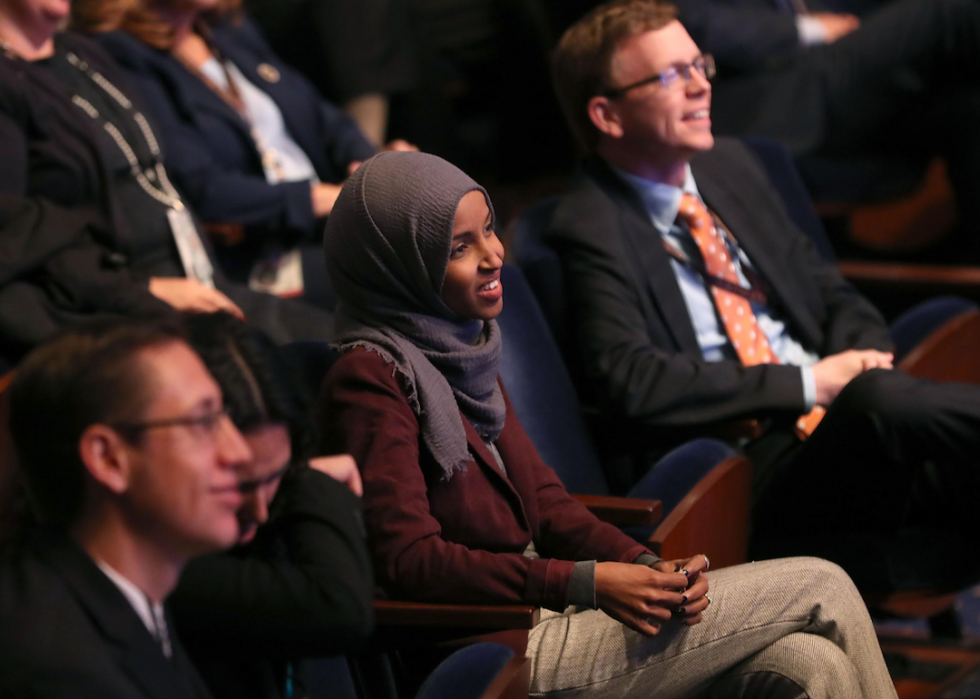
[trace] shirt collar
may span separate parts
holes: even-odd
[[[113,582],[128,601],[151,634],[155,634],[156,626],[150,601],[144,592],[140,588],[109,565],[103,561],[96,559],[96,563],[106,576]]]
[[[675,223],[683,194],[691,194],[700,197],[689,163],[685,167],[685,179],[681,188],[648,180],[613,166],[612,169],[629,185],[636,191],[649,215],[653,224],[661,235],[666,235]]]

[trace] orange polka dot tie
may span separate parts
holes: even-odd
[[[748,298],[711,284],[710,289],[721,321],[736,353],[743,365],[751,366],[763,363],[779,363],[764,332],[760,329]],[[734,264],[724,238],[706,208],[698,198],[686,192],[682,197],[678,218],[685,222],[701,253],[707,273],[737,286],[741,284]],[[816,406],[809,413],[799,418],[796,427],[803,437],[812,433],[825,413],[824,407]]]

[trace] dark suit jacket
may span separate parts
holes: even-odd
[[[311,237],[316,227],[308,181],[271,185],[266,181],[259,154],[247,124],[235,110],[168,52],[154,49],[130,35],[116,32],[98,36],[98,40],[114,56],[158,123],[168,155],[168,169],[175,182],[204,221],[227,223],[232,222],[253,226],[270,233],[289,232]],[[245,20],[241,24],[223,23],[213,28],[213,39],[217,50],[277,103],[291,136],[310,158],[321,181],[335,183],[345,180],[349,162],[366,159],[376,152],[352,120],[338,108],[322,99],[306,79],[283,63],[270,49],[253,24]],[[275,67],[279,80],[270,80],[264,65]]]
[[[359,499],[344,485],[315,470],[303,467],[291,472],[282,483],[271,508],[270,519],[248,545],[193,561],[185,570],[170,602],[181,638],[217,699],[267,699],[284,696],[286,663],[292,659],[353,653],[368,637],[372,627],[373,576],[366,543]]]
[[[21,354],[62,327],[97,312],[118,315],[158,312],[168,308],[149,293],[146,277],[125,264],[131,242],[129,229],[107,183],[105,168],[95,145],[99,137],[89,120],[79,119],[78,110],[64,94],[64,88],[44,68],[13,60],[0,53],[0,233],[0,255],[4,269],[0,277],[0,354],[15,361]],[[83,39],[58,35],[58,46],[72,49],[115,82],[117,75],[110,59],[98,47]]]
[[[141,229],[129,222],[105,151],[99,149],[106,135],[71,102],[67,89],[45,66],[14,60],[0,53],[0,196],[9,195],[10,208],[0,207],[0,255],[17,274],[0,282],[0,350],[11,359],[68,324],[98,315],[126,316],[168,312],[173,309],[148,292],[149,277],[184,277],[184,272],[175,243],[168,237],[152,244],[141,243]],[[295,301],[283,300],[228,283],[216,268],[215,285],[241,307],[250,319],[280,342],[332,333],[332,317]],[[56,35],[58,49],[73,51],[138,103],[110,56],[93,41],[69,32]],[[17,202],[25,198],[44,200],[31,205]],[[142,259],[133,253],[141,249]]]
[[[419,424],[391,367],[378,354],[357,347],[341,357],[327,376],[321,397],[321,422],[327,451],[351,453],[360,465],[364,482],[365,519],[376,572],[384,593],[393,597],[421,601],[489,604],[524,603],[562,610],[568,605],[568,588],[574,560],[632,561],[648,550],[609,524],[602,523],[569,495],[552,469],[544,464],[518,420],[506,395],[506,422],[496,446],[508,471],[505,477],[472,425],[461,415],[473,461],[447,481],[427,451],[419,446]],[[531,559],[522,555],[532,539],[541,558]]]
[[[8,555],[0,565],[0,696],[15,698],[60,699],[207,699],[210,695],[176,638],[172,637],[174,656],[169,661],[125,597],[80,547],[61,534],[42,533],[28,550]]]
[[[588,162],[585,176],[557,208],[548,237],[562,255],[574,331],[586,372],[608,404],[619,413],[648,425],[697,428],[714,422],[746,417],[796,417],[804,407],[801,377],[798,367],[771,364],[746,367],[735,361],[708,362],[703,359],[684,299],[659,235],[634,191],[599,160]],[[882,316],[841,275],[835,264],[826,261],[790,220],[761,166],[740,142],[718,138],[714,149],[693,159],[691,166],[699,190],[708,207],[725,223],[767,284],[769,302],[797,339],[823,356],[849,349],[870,348],[889,350],[892,344]]]

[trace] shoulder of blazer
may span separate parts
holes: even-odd
[[[644,221],[642,206],[631,189],[599,158],[591,158],[583,163],[572,188],[560,201],[552,218],[546,237],[559,245],[566,242],[607,250],[620,250],[623,244],[622,236],[610,234],[614,225],[619,231],[623,216],[634,212]]]
[[[151,67],[160,65],[169,58],[169,53],[152,47],[130,34],[123,31],[115,31],[96,35],[94,38],[96,43],[105,51],[121,66],[135,72],[145,72]]]
[[[234,17],[226,18],[214,24],[211,28],[215,40],[219,46],[233,44],[241,50],[246,50],[254,56],[257,61],[278,61],[278,57],[266,41],[258,27],[245,15]]]

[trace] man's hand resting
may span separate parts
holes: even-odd
[[[870,369],[876,368],[893,369],[893,354],[872,350],[849,350],[825,358],[812,367],[816,386],[816,404],[823,406],[829,406],[844,387],[857,375]]]
[[[832,43],[854,30],[860,26],[860,18],[850,14],[826,13],[811,13],[808,16],[818,20],[822,26],[826,35],[826,43]]]
[[[204,285],[194,279],[181,278],[154,277],[149,280],[149,289],[150,293],[180,311],[203,313],[210,313],[220,311],[225,311],[243,320],[245,316],[241,309],[225,295],[216,289]]]
[[[309,461],[309,467],[318,471],[346,485],[353,493],[359,497],[363,496],[363,485],[356,462],[352,456],[345,454],[334,456],[325,456],[314,458]]]

